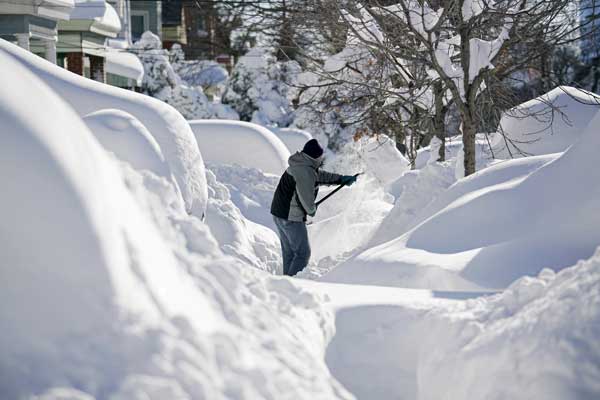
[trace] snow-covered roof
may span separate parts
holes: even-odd
[[[37,14],[44,17],[49,17],[53,19],[62,20],[69,19],[69,15],[74,7],[74,0],[43,0],[40,2],[30,2],[34,4],[38,3],[37,4]],[[20,2],[23,3],[19,6],[27,6],[27,2]],[[15,3],[18,4],[19,2]]]
[[[144,69],[142,63],[136,55],[120,49],[112,49],[108,48],[105,54],[105,70],[106,72],[132,79],[136,81],[139,86],[144,74]]]
[[[74,9],[70,16],[70,20],[87,20],[92,21],[90,28],[91,31],[102,35],[114,37],[121,31],[121,21],[115,9],[103,0],[76,0]]]

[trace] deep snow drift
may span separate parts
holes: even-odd
[[[164,156],[176,179],[188,212],[203,216],[207,200],[206,181],[203,161],[188,123],[174,108],[156,99],[133,92],[124,90],[81,77],[48,62],[42,62],[40,58],[0,38],[0,50],[12,57],[24,67],[30,70],[54,91],[58,93],[76,112],[81,117],[100,110],[117,108],[130,114],[143,123],[160,146]]]
[[[506,159],[532,155],[540,155],[564,151],[579,139],[591,120],[600,108],[600,96],[576,88],[565,86],[560,86],[541,96],[520,105],[506,112],[501,119],[499,130],[491,139],[493,153],[495,158]]]
[[[484,170],[461,181],[446,192],[435,207],[423,215],[432,215],[398,238],[370,249],[339,267],[325,278],[330,281],[351,282],[373,280],[372,276],[377,275],[380,283],[394,286],[462,290],[505,287],[520,276],[537,274],[544,267],[559,270],[591,255],[600,241],[600,175],[595,167],[595,153],[600,143],[596,128],[600,122],[600,114],[597,114],[577,143],[553,161],[543,164],[548,158],[509,161]]]

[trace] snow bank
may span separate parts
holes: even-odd
[[[533,155],[549,154],[563,151],[577,141],[593,117],[600,108],[600,97],[585,91],[570,87],[562,86],[556,88],[540,97],[524,103],[505,113],[500,122],[500,131],[491,139],[495,158],[503,159]],[[500,133],[501,131],[507,136],[507,141]]]
[[[303,149],[305,143],[313,138],[311,134],[307,131],[295,128],[284,128],[268,127],[286,146],[290,153],[294,153]]]
[[[507,399],[591,399],[600,397],[600,352],[597,341],[600,336],[600,250],[591,258],[557,274],[545,268],[536,278],[527,277],[520,279],[498,296],[470,300],[447,311],[438,310],[434,315],[438,320],[429,326],[424,338],[417,375],[419,383],[419,399],[476,399],[490,398]]]
[[[189,122],[201,150],[207,162],[218,164],[238,164],[245,167],[256,168],[268,173],[279,175],[287,168],[287,160],[290,154],[284,144],[269,129],[247,122],[219,120],[195,120]]]
[[[41,79],[57,93],[81,116],[103,109],[119,109],[129,113],[139,120],[147,127],[162,149],[165,159],[169,165],[177,181],[188,211],[200,216],[204,215],[207,199],[207,188],[203,160],[192,132],[184,118],[170,106],[158,100],[129,91],[106,85],[81,77],[48,62],[4,40],[0,40],[0,48],[2,52],[9,55]]]
[[[596,399],[600,394],[600,353],[597,342],[600,330],[600,248],[592,258],[557,273],[545,268],[537,277],[523,277],[499,294],[483,296],[479,293],[469,293],[327,284],[304,281],[302,286],[331,296],[331,307],[336,310],[336,334],[329,346],[326,357],[330,370],[358,398],[381,400],[393,398],[428,400],[446,398],[458,400],[480,399]]]
[[[3,195],[0,200],[2,246],[0,312],[3,329],[0,341],[3,356],[0,365],[3,397],[11,398],[52,385],[69,376],[68,381],[84,383],[90,374],[100,386],[124,371],[122,363],[136,351],[123,352],[123,345],[140,346],[145,339],[132,337],[133,332],[158,328],[171,318],[177,317],[189,320],[190,328],[207,333],[215,330],[221,317],[208,307],[209,303],[179,271],[172,253],[167,249],[153,225],[144,218],[125,188],[117,170],[101,150],[85,126],[69,107],[39,79],[5,54],[0,54],[0,61],[6,68],[0,79],[3,92],[0,98],[0,119],[3,125],[2,145]],[[203,322],[193,316],[198,312],[203,313]],[[176,292],[166,291],[165,287],[178,287]],[[35,119],[28,111],[36,109]]]
[[[544,267],[559,270],[591,255],[600,240],[600,176],[593,164],[595,150],[600,144],[600,138],[595,131],[600,119],[598,113],[579,141],[558,158],[541,166],[547,159],[541,158],[530,163],[506,162],[493,169],[484,170],[462,181],[464,186],[459,186],[436,205],[436,213],[396,239],[370,249],[333,272],[328,279],[348,282],[348,277],[376,275],[382,284],[443,289],[503,288],[523,275],[535,275]],[[421,279],[429,274],[451,275],[446,282]]]

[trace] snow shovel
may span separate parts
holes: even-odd
[[[322,203],[333,195],[345,186],[346,186],[346,183],[342,183],[344,184],[341,184],[335,189],[324,197],[315,203],[315,204],[317,207]],[[361,172],[356,174],[355,173],[354,177],[359,177],[357,176],[364,174]]]

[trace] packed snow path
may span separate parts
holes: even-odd
[[[336,332],[327,349],[326,362],[332,374],[358,399],[370,400],[414,399],[418,398],[418,382],[417,371],[419,352],[422,351],[424,332],[427,328],[426,317],[427,313],[434,309],[445,309],[462,300],[488,294],[479,292],[450,292],[369,286],[314,282],[299,279],[296,284],[310,291],[319,293],[330,300],[325,304],[335,313]]]

